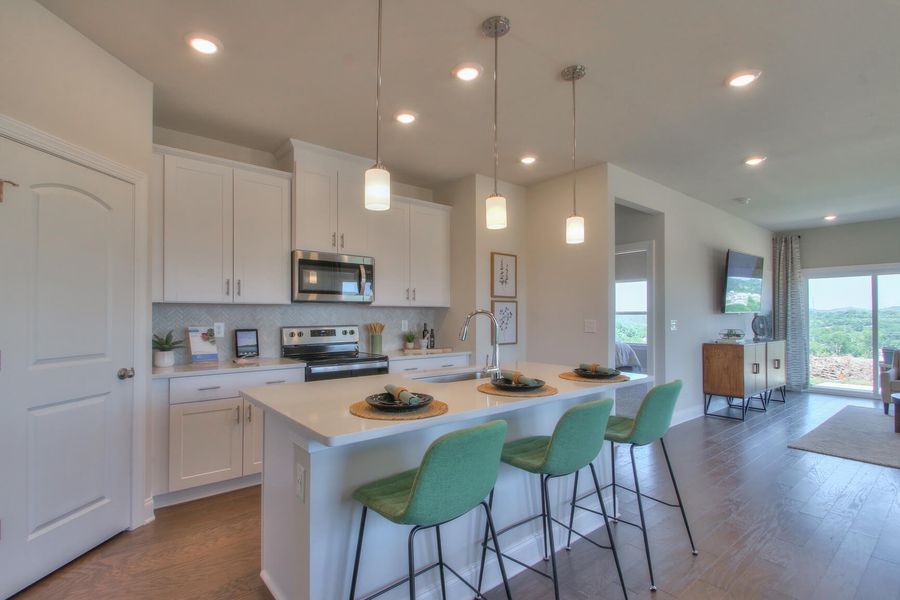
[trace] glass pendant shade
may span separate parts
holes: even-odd
[[[505,229],[507,225],[506,199],[501,195],[497,194],[491,196],[486,199],[486,227],[493,230],[500,229]]]
[[[582,244],[585,240],[585,222],[583,217],[575,215],[566,218],[566,244]]]
[[[369,210],[378,211],[385,211],[390,209],[390,199],[391,195],[390,186],[390,173],[380,165],[375,165],[365,172],[365,208]]]

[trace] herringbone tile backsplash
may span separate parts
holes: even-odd
[[[212,326],[215,321],[225,323],[226,335],[218,343],[220,361],[234,358],[234,329],[255,328],[259,333],[260,354],[264,357],[276,357],[280,355],[280,326],[348,325],[363,326],[361,334],[361,348],[365,351],[368,345],[364,324],[374,322],[384,322],[383,351],[387,353],[402,348],[401,319],[409,320],[409,329],[420,333],[425,322],[432,329],[447,309],[365,307],[336,304],[247,305],[202,304],[179,304],[155,303],[152,312],[154,334],[164,335],[172,329],[178,338],[185,338],[187,326]],[[189,362],[189,350],[181,349],[176,352],[176,363]]]

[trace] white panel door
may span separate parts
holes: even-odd
[[[288,179],[256,172],[234,169],[234,303],[290,304],[290,183]]]
[[[409,276],[410,255],[409,238],[409,212],[410,206],[407,201],[392,197],[391,208],[387,211],[368,211],[367,219],[370,254],[375,260],[374,268],[375,278],[374,297],[373,306],[409,306],[411,295]]]
[[[338,252],[351,255],[370,256],[370,246],[368,238],[368,216],[373,212],[366,209],[364,203],[364,171],[360,167],[347,166],[342,168],[338,176]]]
[[[134,186],[0,137],[0,178],[18,182],[19,188],[6,185],[4,201],[0,205],[0,350],[3,359],[0,371],[0,517],[3,521],[0,548],[0,597],[7,597],[129,526],[133,379],[118,379],[117,369],[133,367],[134,289]]]
[[[450,305],[450,213],[445,209],[410,202],[410,230],[409,237],[411,304],[421,306],[441,307]]]
[[[295,194],[293,212],[294,227],[293,234],[293,249],[326,252],[337,252],[337,166],[334,161],[325,157],[308,157],[297,163],[295,173]]]
[[[165,159],[164,235],[164,297],[167,302],[231,302],[233,293],[233,180],[231,168],[190,159],[168,155]]]
[[[244,400],[243,455],[243,476],[261,472],[263,459],[263,431],[264,411]]]
[[[242,398],[223,399],[180,404],[170,406],[169,455],[169,492],[242,476],[243,463]]]

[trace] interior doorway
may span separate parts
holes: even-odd
[[[629,244],[618,245],[616,249],[615,286],[615,368],[632,372],[654,374],[654,283],[652,278],[653,270],[654,241],[645,241]]]

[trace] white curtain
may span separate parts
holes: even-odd
[[[776,235],[773,240],[774,274],[774,331],[775,339],[786,339],[787,387],[792,390],[799,390],[807,388],[809,379],[808,345],[808,321],[805,292],[802,278],[800,258],[800,235]]]

